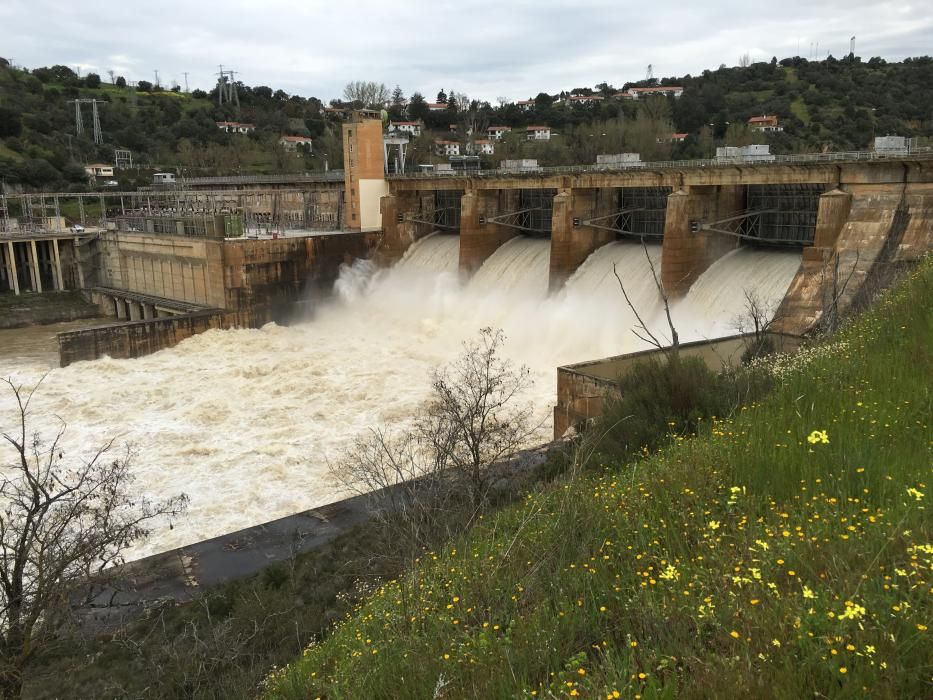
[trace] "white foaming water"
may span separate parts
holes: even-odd
[[[776,311],[800,265],[801,252],[793,250],[767,250],[743,247],[732,251],[717,261],[697,279],[684,299],[673,306],[672,313],[677,328],[683,339],[691,340],[736,334],[741,321],[747,314],[745,291],[754,292],[766,310]]]
[[[455,234],[444,234],[436,231],[414,243],[407,251],[396,267],[403,269],[419,270],[423,272],[457,272],[459,263],[459,236]]]
[[[342,270],[333,296],[308,322],[285,328],[271,323],[258,330],[208,331],[171,348],[136,360],[103,359],[51,370],[31,406],[37,425],[50,429],[57,414],[69,421],[63,448],[73,460],[114,436],[136,447],[133,469],[136,490],[155,499],[184,492],[191,497],[189,512],[172,530],[161,529],[131,552],[131,557],[143,556],[330,502],[343,496],[326,472],[349,440],[372,426],[403,427],[428,394],[431,369],[455,358],[464,339],[473,338],[483,326],[501,327],[507,335],[506,355],[530,368],[535,384],[529,398],[540,411],[545,438],[555,391],[556,366],[643,348],[629,330],[633,322],[611,270],[614,262],[634,302],[656,317],[659,304],[642,246],[625,243],[609,244],[589,258],[560,293],[547,297],[548,241],[518,237],[500,248],[463,288],[457,278],[458,237],[437,233],[417,242],[395,268],[380,271],[364,260]],[[3,370],[30,388],[50,368],[38,360],[23,358]],[[765,257],[722,265],[723,285],[749,279],[747,267],[770,268]],[[14,415],[10,394],[0,392],[0,427]],[[661,250],[655,245],[648,250],[657,265]],[[0,464],[8,458],[7,447],[0,447]]]
[[[490,290],[495,290],[499,294],[511,296],[519,295],[537,299],[546,296],[548,287],[548,277],[550,257],[550,239],[529,238],[522,236],[516,236],[502,245],[475,274],[469,283],[469,291],[475,294],[482,295]]]

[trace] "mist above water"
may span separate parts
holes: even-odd
[[[519,237],[503,245],[464,286],[459,282],[457,236],[436,234],[417,242],[393,269],[378,269],[365,260],[341,270],[333,299],[321,305],[308,321],[287,328],[271,324],[255,330],[208,331],[167,350],[140,359],[86,361],[50,371],[32,405],[36,420],[50,428],[54,414],[69,421],[64,447],[73,460],[113,436],[135,446],[134,469],[137,489],[156,499],[184,491],[192,498],[188,514],[173,530],[160,530],[133,551],[135,558],[324,504],[343,496],[327,476],[327,467],[352,437],[373,426],[403,427],[428,394],[432,369],[457,357],[462,342],[486,326],[502,328],[507,335],[506,355],[529,368],[536,383],[530,395],[543,424],[542,437],[549,437],[557,366],[644,348],[630,331],[635,319],[622,297],[612,264],[647,322],[662,331],[661,306],[642,245],[623,241],[606,245],[590,256],[561,291],[548,297],[549,241]],[[744,288],[752,284],[762,297],[781,298],[799,264],[800,254],[742,250],[727,256],[711,267],[674,311],[683,340],[732,332]],[[49,369],[47,365],[24,356],[5,371],[30,387]],[[0,425],[8,425],[12,408],[11,396],[0,394]],[[661,246],[649,245],[648,256],[659,267]]]

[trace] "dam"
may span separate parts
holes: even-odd
[[[191,498],[190,510],[174,529],[157,532],[132,553],[135,558],[331,502],[344,495],[328,476],[328,468],[351,438],[375,426],[403,427],[429,392],[431,369],[455,357],[463,341],[485,326],[502,327],[507,335],[506,353],[515,363],[528,365],[535,381],[529,399],[538,410],[542,442],[549,437],[555,366],[644,347],[629,330],[632,321],[619,293],[612,265],[632,284],[640,308],[658,312],[657,291],[645,283],[652,274],[640,244],[613,243],[591,256],[560,293],[548,295],[549,254],[546,240],[518,237],[492,254],[470,282],[461,283],[457,270],[456,235],[437,233],[418,241],[395,267],[379,269],[364,259],[343,267],[335,284],[335,297],[317,306],[304,321],[285,327],[270,323],[257,329],[208,330],[170,348],[136,359],[100,359],[51,370],[34,400],[33,415],[51,429],[54,415],[68,416],[65,451],[74,457],[113,436],[134,448],[135,487],[153,498],[185,491]],[[750,254],[724,258],[697,283],[702,295],[712,286],[723,293],[699,301],[706,311],[701,320],[680,330],[687,339],[708,335],[709,321],[735,313],[746,275],[760,271],[768,282],[757,290],[775,301],[783,296],[799,265],[800,253]],[[50,370],[41,362],[25,359],[5,369],[29,387]],[[0,397],[0,413],[6,415],[11,407],[7,395]],[[689,292],[682,303],[694,303]]]
[[[403,428],[429,393],[431,370],[455,358],[463,342],[487,325],[504,329],[508,358],[529,368],[534,384],[526,398],[536,408],[542,442],[552,437],[556,367],[646,349],[632,331],[637,319],[622,297],[619,278],[645,321],[662,339],[669,335],[655,276],[671,294],[671,312],[682,343],[734,334],[749,291],[778,313],[790,333],[809,329],[825,307],[827,261],[841,258],[852,281],[847,300],[881,267],[917,258],[929,250],[933,217],[933,161],[642,168],[638,172],[442,177],[385,177],[378,167],[362,174],[382,184],[361,186],[361,174],[350,168],[338,199],[331,180],[316,206],[338,208],[306,215],[307,195],[284,200],[229,189],[216,196],[199,192],[162,213],[136,210],[92,232],[56,236],[65,271],[56,270],[55,248],[30,247],[28,230],[4,237],[1,284],[38,285],[43,279],[81,286],[115,324],[60,333],[58,362],[0,347],[4,374],[31,388],[45,378],[32,406],[37,428],[51,429],[60,415],[69,423],[62,447],[74,459],[113,437],[133,449],[134,488],[153,499],[186,492],[191,500],[189,511],[173,528],[157,531],[129,554],[134,559],[331,502],[345,495],[327,473],[349,441],[373,427]],[[298,224],[356,220],[356,230],[252,240],[239,236],[228,209],[242,206],[255,220],[274,219],[286,201],[294,203],[282,216]],[[10,415],[10,395],[1,395],[0,416]]]

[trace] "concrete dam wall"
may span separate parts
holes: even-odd
[[[459,270],[465,277],[474,274],[494,252],[514,237],[523,235],[550,240],[549,289],[558,291],[593,252],[613,241],[628,239],[655,241],[662,246],[658,272],[666,290],[674,298],[684,297],[711,264],[742,246],[803,251],[803,260],[778,314],[782,331],[799,335],[818,322],[826,305],[832,269],[851,278],[843,297],[833,303],[842,312],[883,268],[917,259],[933,247],[933,159],[893,162],[791,165],[735,165],[728,167],[606,173],[486,177],[402,178],[390,179],[390,194],[381,201],[385,235],[379,254],[386,263],[400,259],[411,244],[436,230],[459,235]]]
[[[258,327],[271,321],[285,322],[303,295],[328,294],[342,264],[370,255],[379,238],[378,234],[340,233],[270,240],[205,239],[182,236],[128,231],[102,231],[87,270],[89,293],[105,312],[129,323],[70,332],[59,335],[61,365],[106,356],[118,358],[136,357],[173,346],[185,338],[211,328]]]

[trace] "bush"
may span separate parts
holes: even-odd
[[[682,358],[674,364],[663,360],[650,360],[639,363],[629,373],[618,380],[620,398],[609,402],[597,424],[597,429],[605,434],[603,450],[625,458],[655,450],[672,435],[686,435],[695,433],[700,422],[713,416],[722,416],[730,412],[735,402],[735,376],[714,373],[699,358]]]

